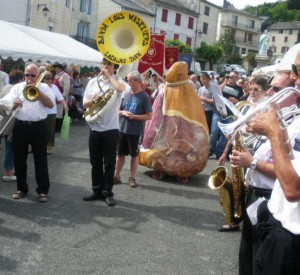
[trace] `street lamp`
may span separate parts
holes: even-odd
[[[41,6],[41,8],[44,7],[42,10],[43,15],[46,17],[47,17],[47,14],[48,16],[50,10],[47,8],[47,4],[38,4],[37,7],[38,12]]]

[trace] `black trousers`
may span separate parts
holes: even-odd
[[[252,224],[246,211],[245,216],[243,222],[243,226],[242,230],[240,246],[239,251],[239,275],[254,275],[253,270],[254,260],[253,260],[256,254],[258,249],[259,249],[260,241],[258,237],[256,225],[254,227]],[[246,193],[245,204],[246,208],[256,201],[260,197],[264,197],[269,200],[271,194],[271,190],[267,191],[262,191],[262,189],[256,189],[252,188],[252,193],[248,190]],[[257,196],[255,193],[256,190],[259,194]],[[254,189],[254,194],[253,192]]]
[[[35,189],[38,194],[42,193],[47,194],[49,191],[50,185],[48,169],[47,156],[47,134],[44,120],[36,122],[27,122],[21,121],[16,119],[14,124],[13,131],[13,138],[12,140],[15,165],[15,171],[17,178],[17,190],[26,193],[28,192],[27,175],[27,163],[28,151],[29,143],[32,147],[32,151],[34,160],[35,172],[35,176],[38,187]]]
[[[266,204],[262,203],[258,209],[258,220],[257,231],[261,242],[258,250],[256,254],[253,274],[258,275],[300,275],[300,235],[295,235],[284,228],[279,221],[275,220],[273,216],[269,211]]]
[[[114,130],[104,131],[105,132],[90,131],[89,140],[89,146],[90,162],[92,166],[91,176],[92,178],[92,188],[94,192],[98,194],[102,194],[106,196],[112,196],[114,195],[112,191],[114,183],[114,175],[116,160],[116,155],[117,145],[119,134],[119,130],[115,129]]]

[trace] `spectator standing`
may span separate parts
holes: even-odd
[[[145,121],[152,119],[152,109],[150,100],[146,93],[142,88],[143,82],[143,78],[141,74],[136,71],[129,73],[127,79],[131,90],[124,94],[121,106],[121,110],[119,111],[120,119],[120,135],[118,145],[118,149],[115,173],[114,180],[115,178],[115,183],[121,183],[120,174],[121,171],[125,162],[125,158],[127,155],[131,155],[130,170],[130,174],[129,183],[130,187],[136,187],[136,175],[138,167],[138,160],[139,150],[144,133]]]
[[[44,78],[44,83],[48,85],[51,90],[51,93],[49,97],[50,97],[53,103],[53,108],[48,108],[47,113],[47,117],[45,122],[47,131],[47,154],[52,154],[53,147],[55,146],[55,128],[57,109],[57,104],[62,104],[66,113],[68,111],[68,107],[61,93],[57,87],[57,86],[53,84],[53,80],[54,78],[51,72],[47,71]]]
[[[0,91],[4,86],[9,84],[9,75],[2,70],[1,59],[0,62]]]
[[[209,74],[204,72],[201,76],[201,81],[204,85],[198,89],[198,95],[200,96],[205,113],[206,118],[208,127],[209,127],[209,133],[211,132],[211,128],[213,112],[214,105],[213,94],[213,90],[216,89],[220,89],[217,85],[211,82],[211,78]]]
[[[63,96],[65,101],[67,102],[70,91],[71,83],[71,79],[69,75],[63,70],[64,66],[60,63],[57,62],[53,65],[55,70],[56,74],[54,78],[53,84],[55,84],[60,91]],[[56,130],[60,132],[61,126],[62,126],[63,116],[64,107],[61,103],[57,105],[56,125]]]
[[[7,116],[2,118],[1,121],[1,128],[2,134],[4,137],[5,142],[4,163],[4,170],[3,181],[14,181],[16,180],[16,176],[14,174],[14,159],[13,155],[12,136],[12,130],[14,123],[15,120],[16,119],[12,118],[13,113],[12,113]],[[18,70],[12,70],[9,75],[9,84],[6,85],[1,89],[0,98],[4,97],[5,95],[9,93],[10,89],[16,84],[21,82],[24,81],[24,74],[22,71]]]

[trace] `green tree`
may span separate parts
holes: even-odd
[[[179,53],[183,53],[187,54],[192,53],[192,50],[190,46],[181,42],[182,41],[176,40],[166,39],[165,44],[168,47],[174,46],[178,47]]]
[[[196,49],[195,52],[195,58],[198,59],[202,58],[202,59],[206,60],[209,64],[210,71],[211,70],[213,70],[213,65],[218,63],[218,62],[223,56],[224,51],[223,50],[222,46],[218,44],[211,46],[213,45],[207,45],[206,43],[202,43],[201,47]]]
[[[299,12],[300,8],[300,1],[298,0],[287,0],[287,6],[289,10],[298,10]]]
[[[230,57],[231,57],[236,54],[236,45],[233,34],[229,31],[226,31],[224,35],[222,35],[218,43],[223,49],[224,56],[225,62],[223,63],[228,63],[239,64],[241,63],[229,62]]]

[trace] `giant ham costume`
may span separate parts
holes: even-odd
[[[144,166],[154,169],[154,171],[166,173],[172,176],[176,176],[180,178],[187,178],[202,171],[206,165],[210,148],[209,143],[209,135],[204,110],[203,111],[201,100],[195,91],[188,82],[188,70],[187,63],[183,62],[175,62],[166,74],[166,85],[157,97],[153,105],[153,116],[152,120],[146,122],[143,142],[139,157],[139,163]]]

